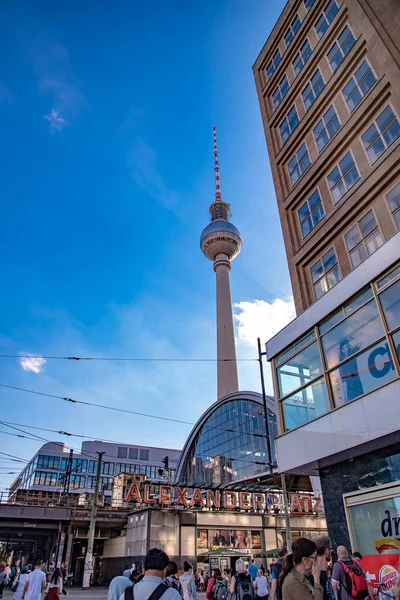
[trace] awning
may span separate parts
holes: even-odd
[[[258,553],[253,555],[254,558],[277,558],[277,557],[278,548],[273,549],[268,551]]]
[[[250,553],[244,553],[243,551],[237,550],[230,548],[219,548],[216,550],[203,552],[198,554],[198,556],[211,557],[225,556],[234,557],[248,557]]]

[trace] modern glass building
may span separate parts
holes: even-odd
[[[235,392],[220,399],[210,406],[195,425],[184,447],[178,467],[176,479],[180,482],[189,482],[198,486],[221,485],[248,479],[267,472],[269,460],[266,444],[266,429],[262,399],[261,395],[254,392]],[[277,434],[274,399],[267,396],[267,403],[271,445],[272,460],[275,461],[275,450],[274,439]]]

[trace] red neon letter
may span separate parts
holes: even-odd
[[[204,504],[204,500],[202,496],[201,491],[199,488],[195,488],[191,501],[190,505],[193,506],[197,503],[199,503],[203,508]]]
[[[188,491],[188,488],[183,488],[185,489],[181,490],[180,487],[176,487],[176,489],[179,495],[175,503],[175,505],[177,505],[181,503],[185,506],[188,506],[188,502],[186,498],[185,497]]]
[[[135,500],[140,503],[142,503],[141,493],[140,492],[139,485],[136,483],[132,483],[126,496],[125,501],[127,502],[131,500]]]
[[[145,485],[145,497],[144,501],[145,503],[154,504],[156,503],[156,500],[151,498],[149,492],[149,485]]]
[[[213,503],[216,508],[220,508],[221,504],[220,493],[219,491],[216,491],[214,496],[214,492],[211,490],[207,490],[207,507],[210,509]]]
[[[160,485],[160,504],[167,505],[171,505],[171,486],[164,485]]]

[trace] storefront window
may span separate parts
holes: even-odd
[[[393,340],[396,350],[399,359],[400,361],[400,330],[393,334]]]
[[[314,342],[294,356],[287,362],[278,369],[278,377],[281,397],[285,396],[294,390],[306,384],[323,373],[321,359],[317,342]]]
[[[400,325],[400,279],[384,291],[379,296],[383,311],[384,312],[388,328],[390,331],[394,329]]]
[[[358,352],[378,339],[384,336],[384,329],[375,300],[372,300],[349,316],[342,322],[322,336],[322,343],[328,368],[334,367],[334,366],[348,357]]]
[[[314,419],[329,410],[329,403],[325,381],[320,379],[299,391],[290,397],[282,401],[283,407],[285,426],[286,430],[292,429]]]
[[[330,374],[331,382],[336,405],[339,405],[352,400],[364,394],[372,391],[391,381],[397,376],[395,368],[387,341],[384,338],[381,342],[364,352],[360,353],[344,363]]]

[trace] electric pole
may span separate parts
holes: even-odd
[[[90,579],[93,572],[93,562],[92,558],[96,523],[97,507],[99,487],[100,481],[103,452],[97,452],[98,456],[97,468],[94,491],[92,503],[90,525],[89,530],[87,551],[86,552],[84,572],[82,589],[85,590],[90,587]]]

